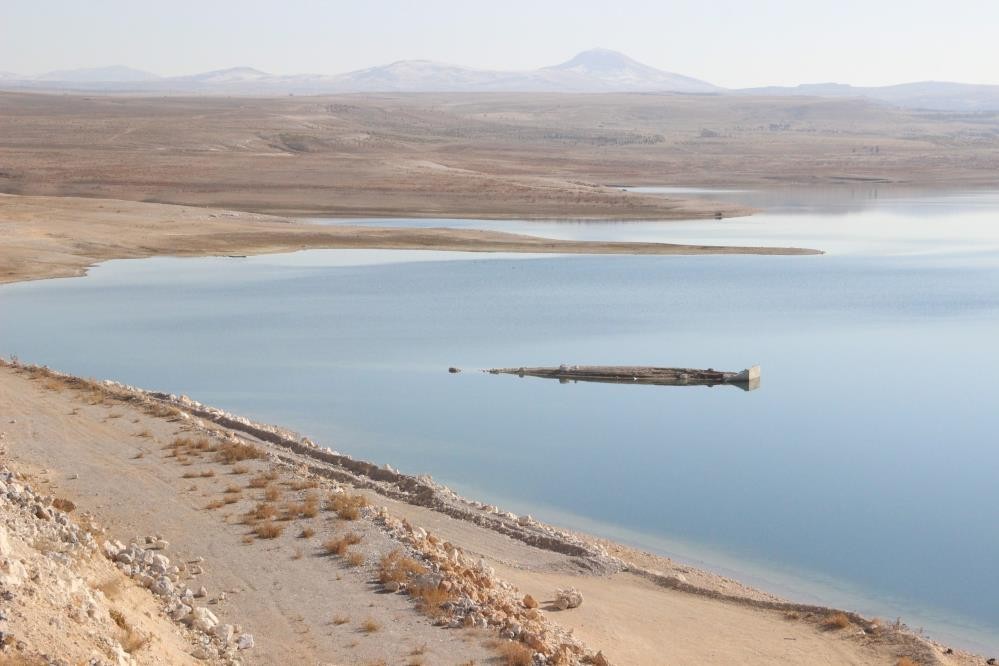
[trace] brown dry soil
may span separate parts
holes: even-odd
[[[245,654],[247,663],[376,663],[379,658],[391,663],[499,663],[488,634],[435,627],[404,596],[382,594],[372,582],[371,563],[393,545],[368,521],[345,522],[326,515],[291,521],[277,540],[254,539],[240,519],[264,491],[247,487],[249,476],[275,466],[271,461],[249,461],[247,474],[211,458],[177,459],[165,447],[176,437],[188,434],[188,422],[48,379],[46,375],[0,365],[1,431],[12,461],[47,492],[76,501],[80,511],[90,511],[121,540],[157,532],[170,541],[171,557],[204,557],[202,583],[212,599],[224,590],[227,599],[212,607],[226,622],[238,622],[255,635],[257,647]],[[626,570],[611,574],[594,571],[578,558],[535,547],[475,524],[368,491],[372,502],[485,560],[495,568],[497,575],[536,597],[545,609],[556,587],[574,586],[583,592],[586,602],[578,608],[548,615],[615,664],[895,664],[900,656],[912,656],[921,664],[984,664],[982,659],[962,653],[945,655],[942,648],[900,631],[862,631],[857,624],[834,630],[824,626],[825,615],[790,613],[756,607],[752,601],[773,598],[724,578],[615,545],[611,551],[626,562],[684,577],[703,589],[725,590],[728,600],[664,587]],[[350,529],[364,535],[357,549],[369,564],[353,567],[325,555],[319,546],[325,538]],[[294,496],[290,484],[303,478],[304,463],[317,463],[259,441],[247,440],[281,454],[286,462],[272,484],[286,497]],[[206,508],[232,485],[240,488],[237,502],[214,509]],[[375,619],[379,630],[367,634],[361,624],[367,618]],[[297,538],[303,527],[314,527],[315,536]],[[420,661],[410,653],[423,650]]]
[[[77,196],[174,203],[294,215],[665,219],[737,214],[745,209],[622,192],[613,185],[741,185],[822,184],[868,186],[891,183],[962,187],[999,184],[999,113],[957,114],[903,110],[859,100],[656,94],[399,94],[264,98],[115,96],[0,92],[0,193]]]

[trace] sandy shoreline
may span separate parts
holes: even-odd
[[[898,628],[845,611],[849,629],[827,629],[828,619],[840,610],[789,602],[723,577],[588,535],[564,530],[459,496],[426,477],[413,477],[324,449],[290,431],[245,419],[182,397],[146,391],[110,382],[83,380],[40,368],[4,362],[0,369],[0,398],[15,417],[3,428],[12,459],[28,466],[39,466],[38,451],[48,451],[44,465],[59,478],[69,478],[74,462],[91,451],[71,449],[79,445],[81,422],[81,399],[101,395],[99,406],[83,407],[102,415],[100,423],[137,429],[145,425],[155,441],[169,441],[162,427],[174,432],[181,412],[185,428],[267,448],[271,461],[297,474],[360,490],[394,517],[419,526],[487,561],[497,576],[542,599],[553,588],[571,586],[582,591],[587,601],[578,609],[549,614],[550,620],[571,631],[589,650],[600,651],[614,664],[725,663],[737,658],[744,663],[819,663],[892,664],[900,656],[909,656],[921,664],[980,664],[985,660],[959,651],[946,655],[943,647]],[[111,462],[115,449],[132,457],[135,446],[144,443],[133,435],[104,444],[98,465],[113,477],[122,474],[129,458]],[[126,508],[103,502],[90,507],[106,520],[132,522],[136,517]],[[59,423],[40,426],[52,409],[61,414]],[[24,442],[18,432],[27,426],[39,441]],[[663,623],[673,628],[672,640],[662,640]],[[76,442],[53,434],[75,432]],[[87,507],[86,496],[75,496],[74,501]]]
[[[83,275],[87,267],[103,260],[157,256],[203,256],[223,254],[265,254],[310,249],[383,249],[448,250],[452,251],[587,254],[695,255],[736,254],[787,255],[820,254],[818,250],[798,248],[688,245],[684,244],[573,241],[556,240],[490,231],[438,228],[418,229],[348,226],[321,226],[253,213],[100,199],[0,195],[0,229],[5,240],[0,248],[0,283],[24,280]]]

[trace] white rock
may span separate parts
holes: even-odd
[[[0,559],[0,586],[9,587],[13,588],[19,586],[26,580],[28,576],[26,568],[20,560],[9,558]]]
[[[204,607],[195,607],[191,614],[191,626],[196,629],[204,633],[210,633],[213,628],[218,624],[218,619],[210,610]]]
[[[12,551],[6,526],[0,525],[0,558],[6,558],[11,556]]]
[[[554,605],[561,610],[579,607],[583,602],[583,597],[581,593],[574,588],[568,588],[566,589],[560,589],[556,590]]]
[[[234,633],[234,627],[230,624],[219,624],[214,629],[214,635],[221,640],[224,645],[228,645],[232,641]]]
[[[254,647],[254,639],[252,634],[243,634],[238,637],[236,644],[238,650],[245,650],[250,649]]]

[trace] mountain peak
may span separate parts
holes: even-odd
[[[611,69],[617,69],[629,67],[635,67],[652,68],[640,63],[620,52],[602,48],[593,48],[579,53],[569,60],[558,65],[552,66],[551,69],[583,69],[591,71],[605,71]]]

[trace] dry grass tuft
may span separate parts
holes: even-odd
[[[277,510],[272,506],[262,502],[258,502],[254,509],[244,515],[244,523],[251,524],[263,520],[271,520],[277,516]]]
[[[251,478],[249,482],[249,487],[254,488],[265,488],[269,486],[271,482],[277,478],[277,472],[273,470],[267,472],[263,472]]]
[[[226,505],[226,501],[222,499],[219,499],[209,502],[205,507],[206,510],[212,510],[221,508]]]
[[[381,624],[372,618],[367,618],[361,623],[360,628],[364,633],[374,633],[378,631],[382,628]]]
[[[332,622],[333,624],[338,626],[343,625],[349,623],[350,618],[346,616],[341,614],[333,615]]]
[[[70,513],[75,510],[76,506],[73,502],[67,499],[61,498],[55,498],[52,502],[52,506],[57,509],[66,513]]]
[[[271,502],[275,502],[281,498],[281,490],[274,486],[270,485],[265,488],[264,493],[264,500]]]
[[[365,557],[362,553],[355,551],[349,552],[345,560],[347,565],[354,567],[362,566],[365,562]]]
[[[319,485],[318,481],[311,479],[295,479],[288,484],[291,489],[298,491],[315,488]]]
[[[299,538],[305,539],[310,538],[315,535],[315,530],[310,527],[305,527],[300,531]]]
[[[360,509],[368,505],[367,499],[362,495],[351,495],[347,493],[337,493],[330,496],[330,509],[335,512],[339,518],[351,521],[360,518]]]
[[[240,464],[235,464],[232,469],[232,474],[237,475],[247,474],[250,470],[248,466]]]
[[[130,625],[122,613],[116,609],[110,609],[109,614],[112,619],[125,635],[120,642],[123,649],[130,654],[137,652],[143,647],[149,643],[149,637],[141,634]]]
[[[276,538],[282,534],[284,530],[283,526],[270,520],[266,520],[255,527],[254,532],[258,538],[265,539],[272,539]]]
[[[254,446],[240,442],[228,442],[222,444],[217,450],[217,459],[222,463],[231,465],[241,461],[259,459],[263,458],[263,452]]]
[[[497,648],[502,664],[506,666],[532,666],[533,662],[533,651],[522,643],[510,641],[506,641]]]
[[[242,488],[239,486],[234,484],[230,484],[225,488],[224,492],[228,494],[239,494],[242,492]]]
[[[327,540],[323,545],[324,550],[331,555],[344,556],[348,552],[349,546],[357,544],[362,541],[362,537],[354,532],[350,532],[338,538]]]
[[[825,618],[822,626],[829,630],[839,630],[844,629],[850,626],[851,622],[850,618],[845,614],[839,611],[838,613],[834,613]]]
[[[420,562],[404,554],[402,550],[397,548],[381,558],[379,565],[379,581],[383,584],[390,582],[405,583],[410,577],[424,574],[428,571]]]
[[[919,662],[910,657],[906,656],[901,656],[903,657],[899,657],[896,663],[896,666],[920,666]]]
[[[417,601],[417,605],[419,610],[430,617],[435,618],[441,617],[447,613],[443,607],[445,603],[453,601],[453,594],[439,587],[433,586],[421,586],[411,590],[410,593]]]

